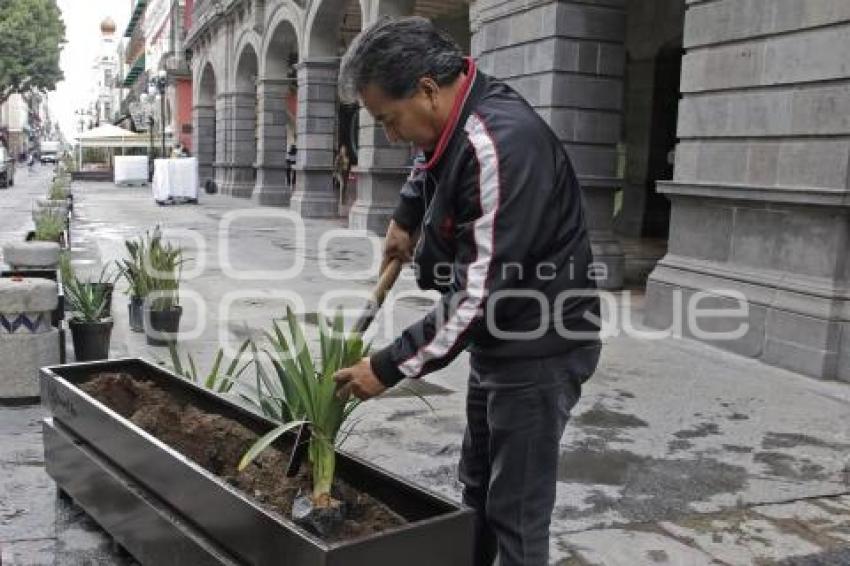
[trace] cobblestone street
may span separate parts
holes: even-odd
[[[649,564],[687,565],[850,564],[850,385],[815,380],[686,340],[646,340],[623,335],[607,339],[599,371],[586,387],[562,442],[557,501],[552,526],[552,564],[622,566]],[[248,336],[257,338],[282,313],[292,294],[300,298],[308,322],[331,292],[368,293],[375,279],[350,276],[333,282],[322,269],[322,260],[340,273],[374,272],[371,243],[365,238],[340,237],[324,243],[321,236],[343,227],[342,222],[306,220],[302,250],[291,216],[277,208],[267,208],[227,196],[203,197],[199,205],[157,207],[146,188],[120,188],[108,183],[76,183],[72,255],[79,270],[94,269],[123,255],[123,241],[159,224],[184,245],[191,262],[186,269],[183,330],[193,334],[181,342],[181,351],[192,353],[205,368],[221,343],[236,345]],[[129,565],[76,507],[60,499],[43,469],[40,425],[43,409],[0,407],[0,544],[3,565]],[[356,416],[361,422],[343,449],[456,500],[460,494],[456,468],[463,428],[467,361],[464,357],[414,387],[433,407],[433,411],[409,393],[395,392],[362,407]],[[31,200],[45,192],[49,174],[44,168],[31,175],[20,170],[15,188],[0,191],[0,243],[20,239],[29,225]],[[376,347],[428,310],[435,296],[416,291],[411,276],[402,279],[374,332]],[[115,292],[112,356],[167,360],[167,349],[146,346],[142,335],[129,333],[125,294]],[[286,270],[302,255],[305,266],[293,280],[232,279],[228,273],[262,269]],[[642,296],[619,293],[617,307],[631,314],[640,328]]]

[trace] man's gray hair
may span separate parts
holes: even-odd
[[[389,97],[397,99],[405,98],[415,94],[420,78],[429,77],[441,86],[451,84],[465,69],[464,56],[459,46],[448,34],[436,28],[430,20],[420,17],[391,18],[384,17],[364,30],[355,38],[342,59],[339,77],[339,93],[344,102],[356,102],[359,95],[369,85],[380,87]]]

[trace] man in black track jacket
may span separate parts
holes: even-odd
[[[598,321],[599,303],[595,290],[592,256],[580,188],[562,143],[533,109],[513,89],[479,71],[451,39],[423,18],[384,19],[359,34],[343,60],[340,77],[342,94],[359,98],[393,142],[409,142],[425,152],[405,185],[388,232],[384,262],[413,257],[420,288],[441,291],[442,297],[434,311],[406,330],[392,344],[335,376],[343,391],[368,400],[405,378],[418,378],[448,365],[464,348],[471,353],[467,411],[468,422],[459,471],[465,502],[476,511],[475,565],[542,566],[548,563],[549,525],[554,502],[560,440],[570,412],[580,396],[582,384],[593,374],[599,359]]]

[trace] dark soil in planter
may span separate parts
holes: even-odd
[[[230,419],[203,411],[192,404],[190,400],[177,397],[150,381],[142,381],[122,373],[100,373],[81,386],[83,390],[141,428],[240,490],[254,500],[283,517],[290,518],[294,500],[299,494],[310,493],[312,481],[309,465],[304,465],[301,472],[294,478],[286,478],[285,471],[290,455],[290,450],[268,449],[241,473],[237,471],[238,462],[260,436],[248,428]],[[358,538],[394,528],[405,524],[405,520],[379,501],[347,485],[337,478],[334,484],[334,496],[346,505],[347,517],[341,530],[326,541],[333,542]]]

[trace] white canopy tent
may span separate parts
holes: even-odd
[[[130,148],[145,148],[149,147],[149,142],[145,135],[132,132],[128,130],[109,124],[105,124],[96,128],[83,132],[76,137],[77,142],[78,160],[78,168],[82,170],[82,159],[83,149],[88,148],[121,149],[123,154],[125,149]]]

